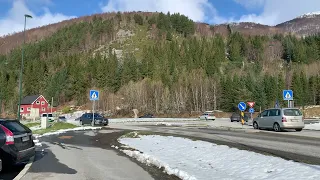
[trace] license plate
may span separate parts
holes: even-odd
[[[292,119],[291,121],[293,122],[297,122],[299,120],[297,119]]]
[[[22,137],[22,140],[23,142],[28,141],[30,140],[29,136],[24,136],[26,137]]]

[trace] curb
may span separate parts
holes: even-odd
[[[27,175],[27,173],[34,161],[34,157],[36,157],[34,156],[31,158],[30,158],[29,162],[26,164],[24,168],[13,180],[20,180],[26,173]]]

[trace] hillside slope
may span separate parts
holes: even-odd
[[[293,36],[283,36],[275,31],[273,35],[269,34],[263,35],[255,34],[253,28],[271,28],[261,25],[257,25],[250,23],[231,26],[227,25],[211,26],[201,23],[196,24],[185,16],[179,14],[147,13],[118,13],[97,15],[68,21],[61,24],[51,25],[42,29],[51,29],[42,34],[40,29],[27,31],[40,35],[35,38],[29,36],[25,51],[24,77],[23,81],[24,95],[43,94],[47,97],[53,97],[56,106],[68,103],[83,105],[89,102],[88,91],[93,88],[101,90],[101,99],[97,104],[97,109],[115,111],[120,109],[121,113],[130,112],[134,107],[143,112],[150,112],[162,114],[190,113],[213,109],[221,109],[227,111],[234,111],[239,101],[255,100],[257,107],[272,107],[276,99],[281,99],[283,89],[288,86],[294,90],[295,94],[296,105],[320,104],[320,79],[317,69],[311,69],[319,66],[320,52],[320,36],[314,36],[302,39]],[[9,49],[19,45],[18,41],[4,51],[1,45],[0,69],[0,98],[3,116],[15,113],[18,94],[18,69],[20,68],[21,52],[20,48]],[[19,34],[2,38],[2,42],[10,43],[6,40],[17,38]],[[240,27],[247,28],[250,33],[246,34],[242,32]],[[291,68],[286,69],[288,61]]]

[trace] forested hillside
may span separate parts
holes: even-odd
[[[95,88],[101,91],[101,99],[97,105],[100,110],[117,110],[130,111],[135,108],[143,112],[147,112],[171,114],[217,109],[227,111],[233,111],[239,101],[255,101],[257,107],[267,108],[274,105],[276,98],[282,103],[282,90],[288,87],[294,90],[295,105],[301,106],[312,104],[320,104],[320,80],[319,71],[320,45],[320,36],[316,35],[301,39],[291,36],[276,35],[272,36],[244,36],[236,32],[232,32],[226,37],[218,34],[206,35],[199,34],[193,21],[180,14],[165,14],[159,13],[147,16],[140,13],[130,14],[118,13],[107,18],[95,16],[90,20],[75,23],[62,28],[51,35],[39,41],[26,44],[23,83],[23,95],[42,94],[48,98],[53,97],[55,105],[62,105],[68,103],[83,105],[89,102],[88,93],[90,89]],[[17,108],[19,71],[21,59],[21,48],[15,48],[10,53],[0,55],[0,96],[3,112],[10,114],[14,113]]]

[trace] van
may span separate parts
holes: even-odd
[[[259,114],[253,121],[253,125],[254,129],[261,129],[259,128],[266,129],[272,129],[277,132],[281,131],[284,129],[294,129],[297,131],[301,131],[305,126],[304,122],[304,118],[301,111],[297,108],[274,108],[272,109],[268,109]]]
[[[47,117],[49,121],[53,121],[54,119],[54,117],[52,113],[44,113],[40,116],[43,117]]]

